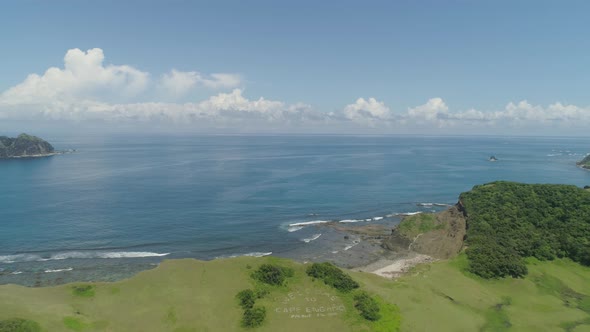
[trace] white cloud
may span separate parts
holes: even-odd
[[[262,125],[267,122],[279,127],[286,125],[298,125],[326,120],[325,115],[319,112],[313,111],[309,105],[300,103],[289,105],[279,101],[268,100],[261,97],[255,100],[250,100],[243,96],[242,90],[235,89],[229,93],[220,93],[198,103],[173,103],[151,102],[113,104],[104,102],[85,100],[73,102],[65,102],[57,100],[48,103],[17,105],[9,105],[0,103],[0,118],[13,119],[37,120],[44,119],[66,121],[70,120],[77,121],[130,122],[140,122],[169,123],[203,125]]]
[[[234,88],[240,85],[242,80],[240,76],[236,74],[219,73],[210,74],[211,78],[201,77],[200,81],[204,86],[215,89],[220,88]]]
[[[176,97],[182,96],[197,86],[202,86],[213,89],[226,88],[234,88],[239,86],[242,82],[241,77],[235,74],[217,73],[212,74],[208,77],[204,76],[198,72],[194,71],[184,72],[173,69],[170,72],[163,75],[160,80],[160,88],[164,90],[169,95]]]
[[[243,83],[239,75],[221,73],[206,75],[193,71],[183,71],[173,70],[161,76],[157,82],[150,82],[150,74],[128,65],[105,65],[103,50],[95,48],[84,52],[78,49],[69,50],[65,55],[63,68],[50,67],[43,75],[31,74],[21,83],[0,94],[0,120],[33,120],[86,121],[133,124],[138,123],[166,124],[173,123],[196,127],[249,129],[265,131],[278,131],[282,128],[289,128],[295,131],[334,132],[380,131],[386,133],[411,132],[453,132],[453,128],[475,132],[499,133],[527,129],[531,132],[542,130],[548,131],[560,130],[568,135],[570,128],[579,128],[580,132],[590,125],[590,108],[568,104],[556,103],[545,106],[532,104],[525,100],[509,103],[501,110],[483,111],[475,109],[451,110],[442,98],[431,98],[425,104],[409,108],[404,112],[393,112],[385,103],[374,98],[360,98],[338,111],[326,113],[302,103],[289,104],[282,101],[259,98],[250,100],[239,87]],[[147,98],[166,96],[179,97],[197,88],[235,88],[230,92],[218,93],[199,102],[185,103],[145,102]]]
[[[444,101],[440,98],[433,98],[429,99],[427,103],[408,110],[408,116],[411,118],[416,119],[420,121],[434,121],[438,119],[445,118],[448,116],[448,108]]]
[[[161,88],[164,89],[167,94],[174,96],[179,96],[183,95],[195,87],[198,79],[198,72],[181,72],[173,69],[170,73],[162,75],[160,82]]]
[[[55,101],[56,99],[67,100],[85,98],[108,95],[133,96],[145,90],[149,81],[149,74],[129,66],[103,65],[104,55],[101,49],[95,48],[84,52],[79,49],[72,49],[67,52],[64,58],[64,69],[53,67],[49,68],[43,75],[31,74],[21,83],[0,94],[0,98],[4,103],[17,104],[48,102]]]
[[[392,116],[391,110],[382,102],[378,101],[373,97],[367,99],[359,98],[352,104],[345,106],[341,113],[343,118],[357,123],[367,125],[373,128],[380,120],[390,120]],[[330,113],[334,116],[340,116],[340,114]]]

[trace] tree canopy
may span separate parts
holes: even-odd
[[[534,257],[540,260],[550,260],[558,257],[571,259],[584,265],[590,265],[590,192],[571,185],[535,184],[526,184],[500,181],[474,187],[471,191],[461,194],[460,202],[468,217],[467,241],[468,248],[466,252],[469,259],[471,272],[486,278],[503,277],[507,276],[520,277],[526,275],[527,271],[523,258]]]

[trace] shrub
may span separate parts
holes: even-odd
[[[306,272],[309,276],[323,280],[325,284],[344,292],[347,292],[351,290],[359,287],[359,284],[355,281],[348,275],[344,273],[341,269],[328,262],[322,263],[314,263],[308,267]]]
[[[354,296],[355,307],[360,313],[362,317],[368,320],[372,321],[376,321],[381,318],[379,306],[375,299],[371,297],[365,292],[360,292]]]
[[[263,307],[253,307],[245,310],[243,315],[242,322],[243,327],[256,327],[260,326],[263,322],[266,316],[266,309]]]
[[[37,332],[41,331],[41,328],[37,322],[30,320],[18,318],[11,318],[13,319],[0,320],[0,332]]]
[[[247,289],[239,292],[236,296],[240,303],[240,306],[244,309],[248,309],[253,307],[256,299],[257,297],[255,293],[251,289]]]
[[[72,291],[74,295],[84,297],[93,297],[95,294],[95,287],[92,285],[76,285],[78,286],[73,286],[73,291]]]
[[[255,293],[256,297],[256,298],[260,299],[263,298],[271,292],[268,289],[264,288],[257,288],[254,293]]]
[[[262,264],[252,275],[253,278],[267,284],[278,286],[283,285],[287,277],[292,277],[294,273],[293,269],[279,266],[272,264]]]

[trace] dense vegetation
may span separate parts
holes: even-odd
[[[18,318],[14,318],[12,319],[0,320],[0,332],[36,332],[41,331],[39,324],[34,321]]]
[[[239,301],[240,306],[244,309],[248,309],[253,307],[255,303],[257,296],[256,298],[255,292],[250,289],[246,289],[239,292],[236,296],[236,297]]]
[[[0,158],[23,157],[23,156],[42,155],[49,154],[54,152],[53,146],[44,140],[37,137],[25,134],[20,134],[17,138],[12,138],[4,136],[0,136]]]
[[[243,327],[250,328],[261,326],[266,317],[266,308],[262,306],[255,306],[256,300],[264,297],[270,293],[267,285],[276,286],[282,286],[286,284],[286,279],[294,276],[294,271],[292,268],[270,263],[259,265],[259,268],[249,276],[259,283],[256,290],[248,289],[243,290],[237,293],[236,296],[240,306],[244,311],[242,316],[241,323]],[[251,269],[250,264],[246,268]]]
[[[292,277],[294,273],[292,269],[273,264],[262,264],[252,275],[253,278],[257,280],[270,285],[279,286],[283,285],[288,277]]]
[[[571,185],[558,185],[522,184],[510,182],[496,182],[474,187],[471,191],[461,194],[460,201],[468,217],[467,243],[468,247],[466,252],[469,259],[470,271],[485,278],[492,278],[509,276],[522,277],[528,273],[524,258],[534,257],[540,260],[551,260],[555,258],[569,258],[584,265],[590,265],[590,192]]]
[[[242,321],[242,325],[245,327],[257,327],[261,325],[264,321],[266,316],[266,309],[263,307],[257,306],[259,307],[254,307],[246,309],[243,316]]]
[[[360,313],[362,317],[368,320],[372,321],[376,321],[381,318],[380,309],[378,304],[376,300],[370,297],[366,292],[362,291],[354,295],[355,307]]]
[[[322,263],[314,263],[307,269],[306,273],[311,277],[323,280],[325,284],[333,287],[338,290],[345,292],[350,291],[359,287],[359,284],[337,267],[332,264],[328,262]]]

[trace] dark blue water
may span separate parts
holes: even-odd
[[[496,180],[511,180],[532,183],[565,183],[583,186],[590,183],[590,173],[574,166],[590,149],[590,138],[525,138],[435,137],[234,136],[152,137],[127,136],[123,137],[46,137],[58,149],[76,148],[76,153],[38,159],[0,161],[0,283],[13,282],[32,284],[48,274],[65,278],[99,279],[107,274],[113,278],[151,266],[162,258],[193,257],[204,259],[248,253],[286,255],[300,247],[314,244],[301,241],[316,232],[308,227],[295,231],[289,224],[319,220],[367,219],[372,218],[394,221],[396,213],[431,210],[433,206],[418,206],[419,203],[455,203],[459,194],[475,185]],[[495,155],[500,161],[488,162],[489,155]]]

